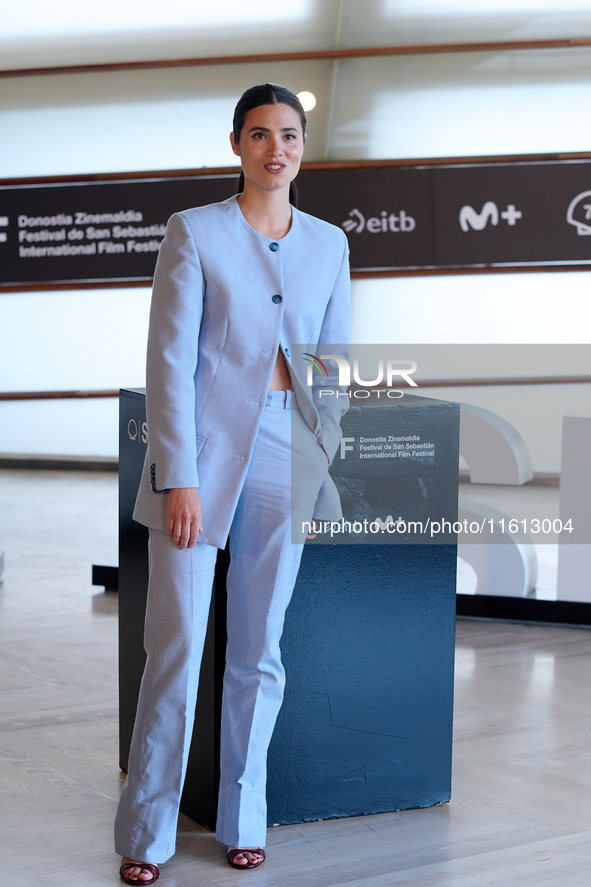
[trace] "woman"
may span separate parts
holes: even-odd
[[[128,884],[152,884],[158,877],[158,865],[174,854],[177,817],[192,730],[198,679],[217,552],[230,536],[231,565],[228,574],[228,637],[222,711],[221,770],[216,837],[228,846],[227,860],[237,868],[248,869],[263,863],[266,825],[265,779],[267,750],[283,696],[284,676],[278,649],[285,613],[296,580],[303,544],[292,542],[292,514],[297,526],[314,516],[339,517],[327,465],[338,447],[341,403],[331,409],[321,397],[316,404],[290,365],[291,343],[338,343],[348,341],[350,318],[348,251],[343,231],[298,211],[290,203],[290,192],[303,155],[306,119],[295,94],[272,83],[249,88],[237,104],[230,143],[242,166],[239,194],[221,203],[185,211],[171,217],[157,263],[151,310],[146,384],[148,449],[134,517],[150,528],[150,573],[145,633],[146,661],[125,783],[115,825],[116,850],[124,856],[120,874]]]

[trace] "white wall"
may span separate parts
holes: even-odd
[[[353,281],[353,342],[382,343],[586,343],[589,339],[591,308],[587,272],[378,279]],[[3,390],[112,389],[143,386],[150,290],[142,288],[7,294],[0,298],[0,376]],[[0,452],[9,452],[116,456],[117,450],[117,402],[113,400],[0,402]],[[591,411],[591,391],[588,385],[520,388],[474,388],[425,391],[425,395],[474,403],[494,410],[514,424],[530,448],[536,472],[559,472],[561,416],[572,411]],[[547,370],[541,361],[529,369],[530,375],[556,374],[554,356]],[[450,375],[501,375],[496,369],[475,367]],[[587,374],[590,368],[564,360],[563,374]],[[527,375],[527,367],[509,374]]]
[[[339,61],[339,88],[335,105],[330,145],[331,156],[335,159],[381,159],[385,157],[420,158],[587,151],[591,142],[591,116],[580,112],[591,103],[591,51],[588,46],[574,49],[528,50],[506,52],[421,55]]]
[[[330,90],[332,63],[319,61],[219,66],[38,76],[4,79],[0,96],[0,121],[2,136],[0,143],[2,177],[22,177],[86,173],[237,166],[229,141],[234,105],[246,86],[268,80],[288,84],[296,91],[309,89],[324,97],[319,110],[311,112],[306,158],[312,160],[322,159],[325,148],[325,116]]]
[[[551,347],[538,351],[535,365],[526,365],[532,353],[524,348],[524,364],[508,370],[482,363],[482,355],[475,354],[473,366],[440,369],[433,365],[422,378],[477,378],[502,376],[591,375],[591,345],[582,358],[566,345],[589,343],[591,326],[590,276],[588,272],[534,273],[388,278],[353,281],[353,311],[354,340],[361,343],[394,342],[402,345],[418,343],[443,344],[545,344]],[[559,473],[560,467],[562,416],[573,411],[591,412],[591,385],[556,385],[552,386],[460,388],[421,390],[426,396],[475,404],[496,412],[514,425],[530,449],[535,472]],[[429,357],[429,349],[413,348],[401,349],[401,355],[418,361],[420,368]],[[559,343],[565,345],[558,364],[554,347]]]
[[[145,380],[145,351],[148,322],[150,291],[146,288],[125,288],[0,294],[0,388],[4,391],[101,390],[125,387],[143,387]],[[118,449],[117,399],[93,400],[0,401],[0,453],[115,456]]]
[[[353,320],[356,342],[382,341],[444,343],[503,343],[588,342],[591,330],[591,272],[557,272],[515,273],[361,279],[353,281]]]

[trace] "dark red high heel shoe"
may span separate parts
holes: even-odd
[[[150,885],[157,881],[159,877],[159,870],[157,865],[148,863],[129,862],[122,864],[119,871],[120,877],[125,883],[138,886],[139,885]],[[140,868],[148,871],[152,874],[152,878],[149,880],[145,880],[137,878],[133,879],[126,876],[125,872],[132,868]]]
[[[228,863],[235,868],[240,869],[251,869],[260,866],[265,860],[265,851],[261,848],[257,848],[253,850],[247,850],[236,848],[228,851],[226,857]],[[259,862],[251,862],[247,861],[246,864],[239,864],[234,861],[236,856],[244,854],[246,852],[254,853],[263,857]]]

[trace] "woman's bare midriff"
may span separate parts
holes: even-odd
[[[287,390],[291,389],[291,380],[285,357],[283,351],[279,348],[276,361],[273,371],[269,387],[270,390]]]

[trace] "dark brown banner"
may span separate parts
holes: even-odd
[[[522,162],[480,162],[433,165],[303,169],[298,178],[301,209],[345,229],[350,243],[352,271],[383,272],[542,267],[591,265],[591,160],[543,161]],[[236,176],[232,173],[178,175],[150,178],[139,176],[113,180],[0,186],[0,287],[70,283],[115,283],[150,282],[167,219],[175,211],[225,199],[233,193]]]

